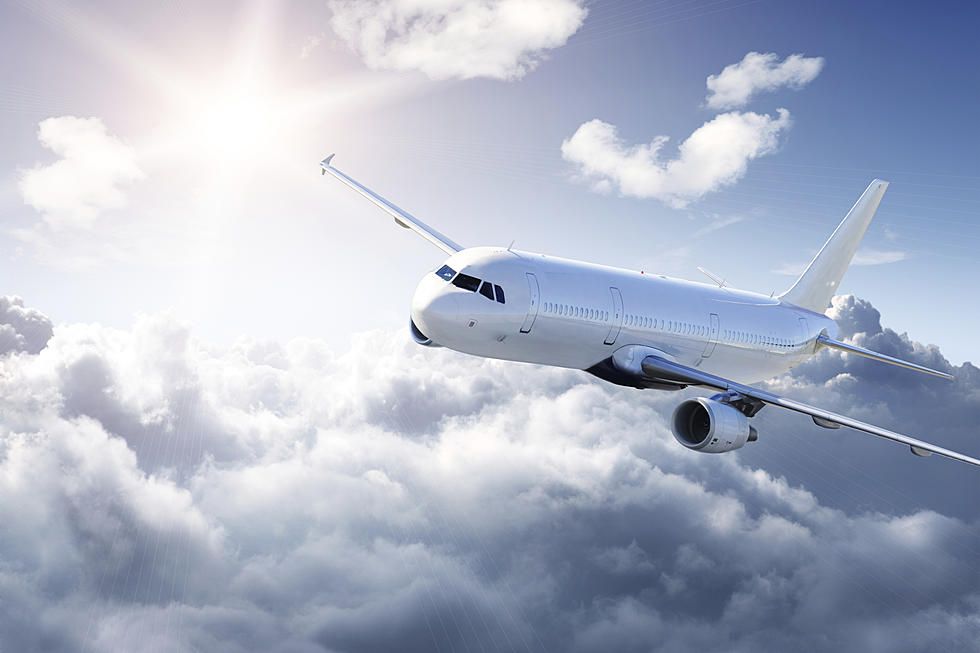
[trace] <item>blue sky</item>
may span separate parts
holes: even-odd
[[[4,63],[3,154],[4,275],[62,319],[129,325],[136,313],[172,308],[214,339],[324,335],[343,341],[353,332],[403,323],[413,284],[439,257],[316,176],[316,160],[333,150],[341,167],[465,244],[503,244],[691,277],[702,264],[735,285],[766,292],[786,288],[793,278],[773,272],[805,263],[872,177],[893,181],[866,244],[900,262],[851,268],[843,290],[867,297],[918,338],[941,345],[955,361],[976,358],[970,326],[980,320],[980,307],[962,299],[976,270],[972,255],[980,176],[976,155],[975,9],[951,4],[945,12],[919,5],[896,8],[886,3],[591,3],[582,27],[521,79],[432,80],[420,72],[373,72],[331,32],[326,5],[272,5],[256,12],[234,3],[202,10],[175,4],[144,10],[107,2],[65,12],[54,2],[6,7],[2,35],[20,54]],[[243,59],[244,45],[258,53],[271,83],[253,90],[259,96],[327,88],[338,93],[356,83],[379,85],[335,112],[311,113],[279,142],[282,159],[246,149],[215,153],[215,162],[236,160],[220,221],[179,220],[201,209],[187,199],[204,193],[201,175],[179,178],[189,166],[209,158],[193,145],[143,162],[144,178],[127,189],[127,202],[82,234],[64,234],[43,253],[9,233],[38,223],[38,212],[26,205],[16,186],[21,170],[56,159],[37,142],[38,121],[54,116],[98,117],[121,142],[138,145],[174,120],[160,90],[160,79],[220,80]],[[758,94],[743,110],[769,114],[784,106],[793,118],[774,152],[749,162],[744,177],[677,210],[655,200],[594,194],[561,156],[561,145],[582,123],[596,118],[614,125],[628,145],[668,135],[664,155],[718,112],[705,107],[705,79],[753,51],[823,57],[826,65],[806,87]],[[353,267],[381,262],[390,276],[354,284],[331,282]],[[738,219],[737,223],[697,238],[700,228]],[[338,324],[335,302],[356,309]],[[165,248],[201,255],[191,263]],[[116,257],[95,245],[112,239]],[[267,309],[257,315],[252,304],[258,295]],[[190,113],[210,111],[205,97]]]

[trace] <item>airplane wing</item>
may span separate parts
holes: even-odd
[[[464,248],[445,236],[345,174],[330,164],[335,154],[331,154],[320,163],[322,174],[330,174],[352,189],[372,202],[384,211],[393,217],[397,224],[411,230],[449,254],[456,253]]]
[[[980,460],[942,447],[822,409],[815,407],[750,386],[731,381],[690,367],[673,362],[659,356],[647,356],[640,365],[645,376],[662,381],[713,388],[759,402],[781,407],[810,416],[816,424],[828,428],[848,427],[909,446],[913,454],[924,457],[934,453],[945,457],[975,465],[980,467]]]

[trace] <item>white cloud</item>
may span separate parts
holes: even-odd
[[[891,652],[965,648],[979,636],[980,575],[971,553],[977,534],[976,510],[953,462],[916,459],[895,447],[856,434],[818,432],[799,416],[787,426],[762,413],[762,440],[734,456],[706,456],[687,451],[671,440],[664,423],[679,394],[634,391],[601,383],[583,373],[479,359],[415,346],[403,334],[366,333],[339,356],[321,342],[241,343],[225,351],[205,347],[171,317],[142,318],[130,332],[89,325],[61,325],[39,354],[0,357],[0,559],[0,637],[11,650],[405,651],[442,650],[845,650],[867,640]],[[880,379],[870,362],[823,355],[781,382],[803,400],[821,392],[832,404],[882,403],[916,428],[931,423],[930,436],[952,426],[973,437],[980,372],[966,364],[924,412],[895,379]],[[836,298],[833,311],[848,338],[946,370],[941,354],[882,328],[874,308],[853,298]],[[962,520],[909,504],[906,461],[916,469],[916,497],[944,491],[932,504],[946,508],[959,498],[973,517]],[[780,474],[812,467],[815,492],[789,482]],[[843,371],[870,384],[828,390],[827,380]],[[903,475],[896,494],[877,482],[885,467]],[[911,375],[920,394],[935,382]],[[822,451],[836,464],[813,464]],[[868,443],[871,455],[847,446]]]
[[[323,40],[323,35],[310,35],[300,50],[300,59],[307,59],[316,48],[320,46]]]
[[[872,266],[889,264],[907,260],[907,252],[900,250],[879,250],[871,248],[862,248],[855,255],[852,261],[852,265],[859,266]],[[772,271],[777,274],[799,277],[807,267],[808,263],[784,263]]]
[[[805,270],[807,266],[807,263],[785,263],[772,270],[773,273],[786,276],[799,277]]]
[[[888,264],[906,260],[908,254],[904,251],[898,250],[880,250],[869,248],[865,248],[858,251],[853,260],[853,265],[864,266],[870,266]]]
[[[434,79],[466,79],[480,77],[509,80],[520,78],[536,67],[549,51],[563,45],[582,25],[587,12],[581,0],[329,0],[328,5],[332,11],[331,25],[335,33],[360,55],[371,69],[420,71]]]
[[[806,57],[800,54],[791,55],[781,62],[775,53],[767,53],[749,52],[739,63],[728,65],[720,74],[708,76],[706,84],[709,91],[706,101],[708,107],[714,109],[728,109],[744,106],[758,92],[771,91],[784,86],[796,89],[801,88],[817,77],[824,65],[824,59],[820,57]]]
[[[629,146],[623,143],[615,126],[597,119],[582,124],[573,135],[562,143],[562,156],[568,161],[577,165],[579,173],[601,191],[615,187],[624,195],[642,198],[655,198],[675,207],[682,207],[708,193],[735,182],[745,174],[749,161],[773,152],[778,146],[780,134],[791,125],[790,112],[779,108],[776,116],[746,112],[732,112],[718,115],[698,128],[679,146],[676,158],[665,161],[661,159],[661,151],[669,138],[659,135],[649,144]]]
[[[120,208],[126,205],[125,187],[144,176],[137,163],[135,150],[109,134],[101,119],[64,116],[44,120],[39,124],[38,137],[42,145],[61,157],[57,162],[21,171],[19,186],[24,201],[42,214],[45,222],[52,228],[75,227],[82,228],[91,226],[103,211]]]
[[[709,223],[695,230],[691,235],[692,239],[700,238],[730,226],[744,221],[743,217],[735,215],[726,216],[718,215],[714,215]]]
[[[44,347],[53,334],[53,328],[51,320],[41,312],[36,309],[25,307],[22,298],[15,296],[0,296],[0,355],[17,352],[39,353]]]

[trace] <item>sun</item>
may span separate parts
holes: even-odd
[[[215,92],[198,96],[188,114],[180,117],[177,128],[184,132],[185,139],[193,143],[198,155],[211,164],[239,165],[250,156],[257,157],[275,141],[276,134],[281,134],[284,128],[281,118],[289,109],[276,100],[284,91],[259,82],[251,81],[245,84],[233,85],[229,88],[220,88]]]

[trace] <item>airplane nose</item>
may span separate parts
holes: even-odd
[[[458,300],[454,293],[448,291],[449,287],[443,280],[433,276],[422,281],[417,288],[412,300],[412,318],[419,330],[428,337],[438,342],[441,335],[458,323],[460,312]]]

